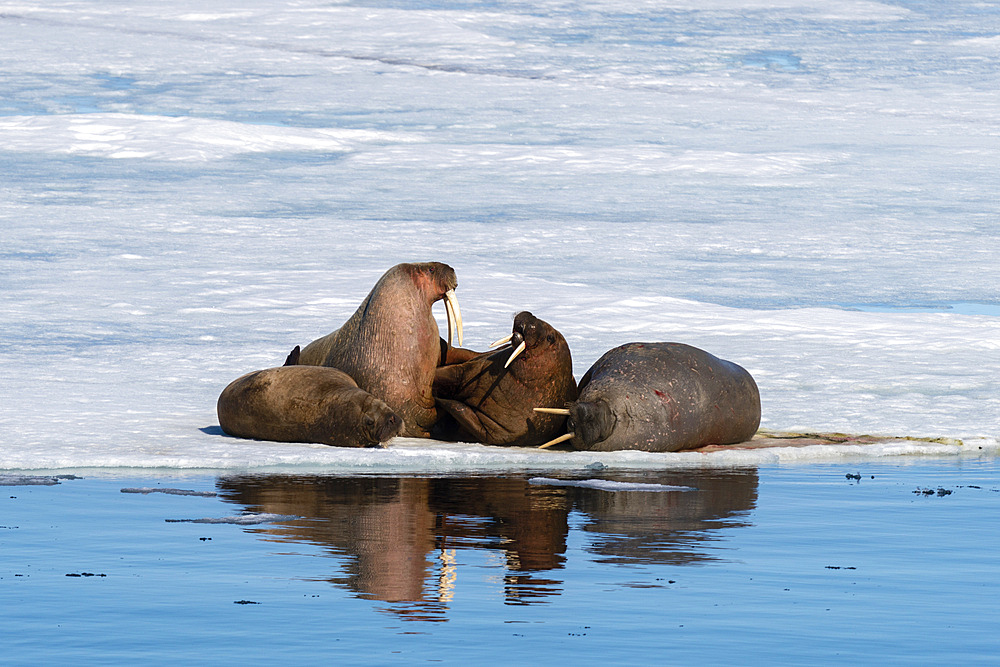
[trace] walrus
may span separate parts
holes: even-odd
[[[493,345],[506,344],[493,352],[483,353],[463,363],[440,367],[436,370],[433,388],[437,405],[455,420],[457,428],[449,433],[447,419],[442,416],[441,423],[431,432],[434,438],[451,440],[474,440],[483,444],[521,446],[539,445],[561,431],[566,418],[534,412],[533,408],[541,404],[565,404],[577,399],[577,387],[573,376],[570,350],[563,336],[552,326],[524,310],[515,316],[511,335]]]
[[[296,366],[292,365],[254,371],[235,380],[222,391],[216,406],[221,427],[227,434],[241,438],[287,442],[304,442],[349,447],[376,447],[395,436],[401,429],[402,419],[384,402],[358,387],[351,377],[337,369],[315,366]]]
[[[691,346],[679,343],[631,343],[609,350],[588,370],[579,383],[579,399],[565,408],[539,408],[540,412],[567,416],[567,433],[541,446],[546,447],[568,440],[575,449],[597,451],[632,450],[671,452],[711,445],[733,444],[750,440],[759,427],[761,413],[759,391],[751,375],[738,365]]]
[[[451,345],[453,334],[457,332],[458,344],[462,345],[462,318],[455,293],[457,278],[453,268],[442,262],[395,265],[382,276],[351,318],[337,330],[312,342],[299,352],[297,364],[338,368],[354,378],[359,387],[383,400],[404,419],[402,435],[425,438],[438,417],[432,391],[435,369],[441,364],[465,361],[478,353]],[[449,341],[441,339],[431,308],[435,301],[445,299],[449,333]],[[286,363],[292,363],[295,356],[294,349]]]

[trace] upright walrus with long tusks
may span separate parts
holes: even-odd
[[[539,412],[566,416],[568,433],[541,446],[546,447],[568,440],[575,449],[597,451],[634,450],[669,452],[697,448],[702,446],[733,444],[750,440],[758,429],[761,415],[759,391],[751,375],[738,365],[691,346],[678,343],[630,343],[611,350],[601,357],[581,379],[579,399],[567,407],[537,408]]]
[[[524,446],[539,445],[562,430],[564,418],[535,412],[533,408],[540,404],[565,404],[576,399],[577,391],[569,348],[563,336],[549,324],[525,311],[515,315],[511,336],[496,342],[506,346],[491,353],[484,353],[463,363],[441,367],[435,373],[434,392],[438,406],[454,420],[454,424],[442,413],[440,425],[432,431],[433,437],[449,440],[473,440],[484,444]]]
[[[218,400],[217,409],[221,427],[227,434],[243,438],[288,442],[305,442],[350,447],[370,447],[379,446],[397,434],[402,425],[402,419],[384,402],[359,388],[352,378],[337,369],[313,366],[285,366],[247,373],[225,387]]]
[[[432,389],[435,370],[440,364],[462,362],[476,355],[473,351],[452,347],[452,335],[457,334],[458,345],[462,344],[462,318],[455,293],[457,278],[453,268],[441,262],[396,265],[382,276],[354,314],[340,329],[307,345],[298,355],[297,364],[327,366],[340,369],[355,379],[360,387],[384,401],[404,418],[402,436],[427,437],[437,415]],[[450,340],[442,341],[431,307],[440,299],[445,300]],[[294,351],[287,363],[294,363]]]

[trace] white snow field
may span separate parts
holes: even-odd
[[[0,5],[0,470],[120,468],[444,473],[609,466],[649,468],[893,456],[995,456],[1000,446],[1000,82],[1000,4],[983,2],[882,2],[818,0],[586,2],[331,2],[327,1],[23,2]],[[761,387],[764,428],[959,439],[954,442],[677,454],[551,452],[398,439],[385,451],[236,440],[220,435],[214,401],[225,385],[247,371],[280,364],[289,350],[338,328],[385,270],[399,262],[433,260],[456,267],[468,346],[479,350],[508,331],[513,314],[525,308],[556,326],[570,342],[578,378],[607,349],[629,341],[684,341],[746,366]]]

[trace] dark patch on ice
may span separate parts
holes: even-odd
[[[214,426],[202,427],[198,429],[208,435],[217,435],[230,437],[222,429],[218,424]]]
[[[262,603],[260,603],[255,601],[243,600],[238,600],[233,602],[235,603],[233,604],[246,605],[258,605]]]
[[[141,494],[162,493],[170,495],[208,497],[216,497],[218,494],[214,492],[189,490],[169,488],[153,488],[143,487],[141,488],[121,488],[121,493]]]
[[[836,570],[856,570],[857,568],[853,566],[833,566],[827,565],[829,566],[825,566],[825,569]]]
[[[69,577],[77,578],[84,577],[107,577],[107,575],[102,573],[98,574],[87,572],[83,572],[81,573],[68,573],[64,576]]]

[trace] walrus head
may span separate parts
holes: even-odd
[[[596,444],[608,438],[614,430],[616,418],[608,403],[602,400],[587,402],[580,401],[570,404],[568,408],[534,408],[536,412],[567,416],[566,426],[568,432],[540,446],[540,448],[546,448],[570,440],[575,449],[588,450]]]
[[[387,404],[373,396],[369,396],[364,403],[360,420],[359,431],[359,439],[364,447],[383,447],[385,442],[398,434],[402,428],[403,420]]]
[[[528,311],[522,311],[515,316],[512,333],[508,336],[492,343],[489,347],[495,347],[509,343],[512,351],[504,364],[505,368],[510,366],[517,358],[523,355],[528,358],[551,347],[560,347],[568,349],[564,338],[558,331],[546,322],[536,317]]]
[[[420,291],[427,296],[429,305],[444,298],[448,325],[448,344],[451,345],[454,333],[457,333],[458,345],[462,345],[463,335],[462,317],[455,291],[458,285],[457,277],[454,269],[446,264],[438,262],[428,262],[398,265],[407,271]]]

